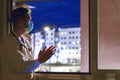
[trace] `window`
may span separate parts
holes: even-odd
[[[78,47],[75,48],[78,49]]]
[[[34,2],[36,1],[24,2],[17,2],[19,3],[17,6],[22,3],[25,7],[26,6],[32,10],[32,19],[34,23],[34,29],[30,34],[34,36],[35,36],[36,31],[44,34],[40,34],[38,39],[41,40],[43,40],[43,43],[39,44],[40,43],[36,43],[35,39],[32,39],[32,43],[38,45],[36,44],[40,45],[44,44],[49,46],[52,44],[54,44],[57,48],[56,54],[52,57],[51,58],[50,60],[43,64],[41,64],[40,69],[41,67],[43,71],[37,70],[40,72],[46,71],[49,72],[69,72],[78,73],[82,72],[80,67],[82,62],[77,62],[80,61],[81,61],[81,54],[85,53],[87,53],[87,54],[86,54],[88,58],[86,59],[87,69],[83,71],[84,72],[89,72],[89,59],[88,54],[89,52],[87,52],[89,47],[88,43],[85,48],[87,48],[86,52],[84,52],[82,53],[81,50],[75,50],[81,48],[81,38],[83,37],[80,37],[81,33],[81,29],[80,18],[84,18],[80,16],[80,0],[58,0],[59,1],[55,0],[51,1],[40,1]],[[46,24],[48,28],[49,26],[49,30],[47,31],[43,31],[43,28],[46,27]],[[74,44],[71,42],[76,42],[80,40],[79,44]],[[83,29],[83,31],[87,33],[88,27],[87,25],[87,29]],[[89,42],[88,35],[87,36],[87,41]],[[83,38],[86,38],[86,36],[85,34]],[[88,16],[86,21],[87,23],[88,18]],[[53,39],[58,39],[57,41]],[[32,46],[35,48],[36,48],[34,45]],[[42,50],[42,46],[38,48],[41,48]],[[59,13],[60,13],[60,15],[56,14]],[[37,36],[36,37],[32,37],[32,38],[36,38]],[[74,46],[77,45],[78,45],[78,47]],[[77,33],[75,33],[76,31],[77,29]],[[37,50],[39,49],[35,49],[33,50]],[[39,51],[35,51],[33,52],[37,52]],[[70,44],[65,44],[68,43]],[[37,54],[39,53],[34,53]],[[68,54],[71,53],[70,55]],[[53,66],[56,65],[58,66]],[[62,67],[64,68],[59,68]],[[66,68],[65,70],[63,69]],[[74,10],[76,11],[73,11]],[[72,16],[73,15],[75,16]],[[76,39],[77,37],[77,40]],[[71,68],[68,68],[69,67]]]
[[[78,36],[75,38],[78,39]]]
[[[71,38],[74,39],[74,36]]]
[[[120,70],[120,44],[119,46],[120,42],[120,33],[119,29],[120,31],[120,25],[119,27],[120,22],[118,21],[120,21],[119,17],[120,13],[119,15],[120,9],[119,11],[120,6],[118,6],[120,2],[119,0],[114,0],[116,1],[109,0],[109,3],[103,0],[98,0],[98,6],[99,4],[98,8],[99,6],[98,11],[99,13],[98,18],[99,16],[98,21],[98,34],[99,32],[98,37],[98,63],[97,61],[98,69],[101,70]]]
[[[72,34],[76,33],[74,32],[73,30]]]
[[[63,38],[66,39],[66,37]]]
[[[68,33],[71,34],[71,32]]]
[[[71,39],[71,37],[68,38]]]

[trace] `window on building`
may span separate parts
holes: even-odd
[[[71,34],[71,32],[68,33]]]
[[[75,48],[78,49],[78,47]]]
[[[66,39],[66,37],[63,38]]]
[[[66,44],[66,42],[63,43]]]
[[[78,39],[78,36],[75,38]]]
[[[74,32],[73,30],[72,34],[76,33]]]
[[[74,36],[71,38],[74,39]]]
[[[71,37],[68,38],[71,39]]]

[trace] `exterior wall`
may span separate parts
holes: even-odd
[[[55,29],[53,29],[49,31],[46,31],[46,40],[45,38],[46,42],[45,41],[46,46],[56,45],[55,44],[55,38],[54,40],[55,34]]]
[[[41,34],[41,31],[35,32],[37,33],[32,33],[31,36],[32,40],[31,41],[33,49],[33,50],[35,57],[35,59],[38,54],[39,50],[43,48],[43,46],[49,46],[53,45],[59,50],[57,51],[56,52],[56,53],[53,58],[54,59],[55,56],[58,57],[58,60],[57,59],[56,62],[59,61],[59,62],[64,63],[62,62],[67,63],[76,63],[80,64],[81,58],[81,37],[80,39],[81,32],[81,28],[79,27],[75,27],[77,28],[62,28],[56,32],[58,33],[56,35],[55,29],[52,29],[48,31],[42,33],[44,34]],[[51,60],[51,61],[55,61],[55,60]],[[57,40],[54,39],[59,39]],[[64,56],[65,55],[67,56]]]
[[[37,58],[37,56],[39,52],[39,51],[42,47],[42,41],[41,36],[41,32],[38,32],[32,35],[34,35],[33,40],[33,42],[32,42],[34,45],[34,54],[35,56],[33,57]]]
[[[65,51],[66,55],[65,58],[66,56],[67,62],[68,63],[79,63],[80,65],[81,61],[80,63],[81,59],[81,35],[80,37],[81,33],[81,28],[79,27],[75,28],[62,28],[59,32],[59,42],[61,45],[59,49],[60,51],[61,57],[62,59],[63,55],[65,55],[64,53]]]

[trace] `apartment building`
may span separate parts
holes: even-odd
[[[57,31],[54,29],[48,30],[50,31],[45,31],[43,32],[39,31],[35,33],[31,34],[32,42],[31,41],[32,45],[32,46],[35,57],[35,59],[38,54],[39,50],[43,48],[45,46],[49,46],[54,45],[56,48],[56,52],[54,56],[52,56],[52,58],[48,61],[46,62],[53,63],[59,62],[62,63],[80,63],[81,53],[81,47],[80,40],[81,42],[80,35],[80,31],[81,31],[80,27],[75,27],[71,28],[59,28],[59,30]],[[67,56],[64,56],[65,55]]]

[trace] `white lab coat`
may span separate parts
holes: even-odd
[[[28,60],[33,60],[34,58],[33,54],[32,53],[32,49],[29,48],[32,48],[29,40],[23,35],[21,37],[23,38],[23,42],[24,46],[20,47],[22,48],[22,52],[25,53],[26,53],[23,58],[25,58],[23,59],[27,61]],[[22,41],[22,40],[21,39],[21,41]],[[24,43],[25,43],[25,44],[24,45]]]
[[[20,45],[16,38],[11,34],[9,34],[1,44],[0,42],[0,80],[31,80],[31,74],[32,70],[36,69],[40,64],[39,61],[30,59],[29,54],[26,50],[26,48],[22,48],[23,51],[20,51]]]

